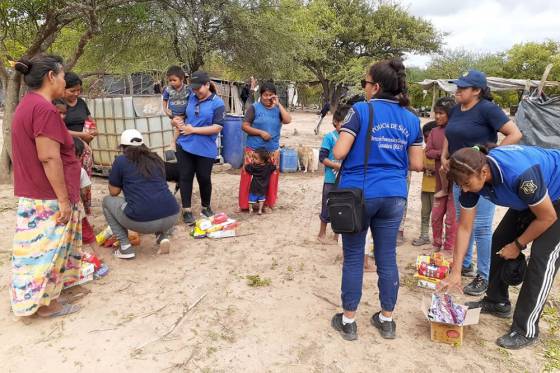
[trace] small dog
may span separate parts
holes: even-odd
[[[314,161],[314,156],[313,149],[307,146],[299,145],[297,151],[298,151],[299,165],[298,170],[305,173],[309,171],[314,172],[318,167],[313,165]]]

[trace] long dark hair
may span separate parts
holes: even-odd
[[[63,70],[63,60],[60,56],[52,55],[39,55],[30,59],[25,57],[20,58],[15,64],[14,69],[24,75],[24,81],[27,86],[28,87],[33,90],[39,89],[43,84],[44,77],[51,71],[52,71],[56,74]]]
[[[165,175],[165,165],[163,161],[159,156],[144,145],[138,146],[123,146],[123,152],[127,159],[134,164],[141,175],[146,178],[150,178]]]
[[[405,67],[401,59],[394,59],[381,61],[376,63],[371,66],[368,73],[374,83],[378,83],[380,87],[380,91],[375,96],[375,98],[397,100],[401,106],[410,106],[410,101],[408,97],[408,89],[406,81],[406,74]]]
[[[494,148],[498,145],[489,143],[485,146],[481,145],[476,145],[472,147],[463,148],[455,152],[450,159],[450,169],[448,175],[449,179],[460,185],[474,175],[479,175],[482,169],[488,162],[487,156],[492,148]]]

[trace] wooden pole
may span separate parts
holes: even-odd
[[[430,117],[433,118],[435,117],[435,111],[434,111],[437,98],[437,94],[438,88],[437,82],[434,82],[434,84],[432,88],[432,102],[430,114]]]
[[[553,64],[548,64],[543,74],[537,90],[537,97],[541,98],[540,97],[542,94],[543,89],[549,74],[553,66]]]

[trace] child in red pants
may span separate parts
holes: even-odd
[[[429,135],[426,147],[426,156],[431,159],[435,159],[436,169],[436,190],[439,192],[435,195],[432,212],[433,249],[438,252],[442,247],[449,252],[453,251],[455,243],[455,238],[457,229],[455,208],[452,191],[450,191],[451,183],[443,182],[440,175],[441,163],[441,153],[443,148],[445,137],[445,129],[448,122],[448,115],[450,110],[455,104],[454,98],[444,97],[437,101],[434,109],[437,127],[432,130]],[[443,228],[445,224],[445,240],[443,236]]]

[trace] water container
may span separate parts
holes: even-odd
[[[91,99],[86,99],[87,104],[97,124],[98,135],[90,144],[94,157],[94,173],[104,175],[108,174],[115,156],[121,154],[119,147],[121,133],[127,129],[135,128],[143,134],[145,143],[148,148],[162,157],[165,150],[170,149],[173,136],[173,130],[169,118],[158,111],[161,101],[161,96],[144,96],[140,97],[122,96]]]
[[[280,152],[280,172],[297,172],[298,168],[298,157],[297,150],[289,148],[282,148]]]
[[[226,115],[222,132],[222,155],[225,162],[230,164],[233,168],[238,169],[243,165],[244,149],[244,134],[242,130],[242,122],[243,118],[242,116]]]

